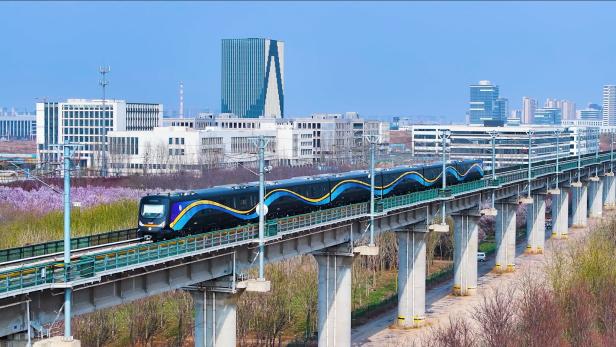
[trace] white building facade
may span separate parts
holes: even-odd
[[[224,129],[217,127],[212,127],[202,130],[183,127],[158,127],[150,131],[113,131],[109,133],[110,145],[109,155],[112,172],[119,175],[134,174],[143,174],[172,173],[184,171],[197,171],[208,168],[233,167],[240,165],[255,168],[257,164],[257,147],[254,139],[262,135],[267,141],[265,151],[266,164],[276,166],[296,166],[313,164],[312,132],[295,128],[290,124],[270,124],[274,126],[264,126],[260,128]]]
[[[359,163],[369,153],[366,135],[375,135],[380,139],[380,150],[386,150],[389,139],[389,125],[385,122],[363,120],[355,113],[342,114],[314,115],[310,117],[291,119],[259,118],[241,118],[226,114],[215,117],[205,117],[185,124],[196,126],[172,126],[156,128],[152,131],[114,131],[110,133],[110,156],[113,170],[119,174],[171,173],[186,170],[196,171],[216,167],[234,167],[238,165],[257,167],[257,154],[254,139],[262,135],[267,139],[266,158],[268,165],[279,166],[295,166],[326,162],[335,165]],[[201,121],[208,126],[197,128]]]
[[[36,116],[37,126],[36,133],[38,161],[43,165],[60,165],[61,151],[56,145],[70,143],[80,145],[76,153],[79,168],[98,169],[106,163],[106,148],[108,133],[112,131],[145,131],[154,129],[162,123],[163,104],[139,103],[128,103],[123,100],[106,100],[103,107],[103,100],[75,99],[69,99],[64,102],[44,102],[36,104]]]
[[[599,128],[577,127],[547,127],[542,126],[490,127],[422,125],[417,125],[410,128],[413,141],[413,156],[420,162],[432,163],[441,160],[442,152],[442,141],[439,136],[441,131],[446,130],[450,136],[446,141],[448,154],[448,158],[452,160],[477,159],[484,160],[484,168],[490,168],[492,156],[492,132],[496,135],[495,141],[496,153],[496,168],[528,163],[529,154],[529,139],[531,144],[531,158],[532,162],[555,159],[557,151],[561,157],[577,154],[576,136],[580,135],[582,153],[590,153],[595,151],[598,145],[596,134]]]

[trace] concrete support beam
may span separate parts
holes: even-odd
[[[425,321],[426,257],[426,239],[427,233],[423,230],[401,230],[396,233],[398,239],[399,253],[398,288],[398,317],[397,324],[401,327],[405,328],[418,327],[424,325]]]
[[[478,240],[478,222],[481,215],[468,212],[469,213],[453,214],[455,224],[454,229],[454,279],[453,294],[462,296],[475,294],[477,287],[477,262]]]
[[[239,292],[233,292],[228,289],[207,288],[190,290],[193,299],[195,310],[194,341],[196,347],[211,347],[236,346],[236,320],[237,303],[239,296]]]
[[[572,185],[571,189],[572,195],[572,227],[582,228],[587,226],[587,187],[585,183],[576,183]]]
[[[526,252],[530,254],[543,254],[545,239],[545,195],[541,194],[534,194],[533,197],[534,203],[528,206],[527,215],[527,241]]]
[[[318,265],[318,302],[317,306],[318,314],[318,346],[324,347],[351,346],[351,286],[353,255],[334,251],[325,251],[323,252],[313,253]]]
[[[518,207],[518,203],[510,203],[504,202],[495,204],[498,213],[496,219],[496,226],[495,230],[496,236],[496,262],[494,271],[499,273],[506,272],[511,272],[515,271],[515,263],[516,219],[516,212]]]
[[[606,210],[616,209],[616,186],[615,177],[613,173],[607,173],[602,177],[603,183],[603,203]]]
[[[568,238],[568,227],[569,193],[569,188],[561,188],[559,194],[552,195],[552,201],[551,205],[552,211],[552,238],[559,239],[564,238]]]
[[[602,218],[603,202],[603,183],[599,177],[591,177],[595,179],[589,182],[588,193],[588,217],[593,218]]]

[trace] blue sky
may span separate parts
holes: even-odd
[[[396,115],[438,115],[452,121],[462,121],[467,108],[468,85],[482,79],[488,79],[500,85],[502,96],[510,98],[511,107],[519,107],[522,96],[528,95],[542,100],[548,97],[572,99],[581,107],[590,101],[600,102],[602,84],[616,83],[616,3],[538,2],[443,2],[429,3],[407,2],[350,2],[328,3],[318,2],[212,3],[208,2],[62,3],[0,3],[0,106],[34,109],[35,97],[48,97],[59,100],[71,97],[100,97],[97,68],[103,64],[112,66],[108,96],[133,101],[163,102],[169,112],[178,109],[178,82],[184,80],[186,107],[192,110],[205,109],[220,111],[220,38],[269,37],[285,41],[285,109],[288,116],[324,112],[356,111],[367,116]]]

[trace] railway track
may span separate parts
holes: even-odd
[[[111,252],[134,246],[149,244],[152,241],[145,241],[140,238],[133,238],[135,239],[122,240],[110,243],[97,245],[71,250],[71,260],[74,261],[84,256],[98,253]],[[64,262],[63,251],[26,258],[12,260],[0,263],[0,272],[16,270],[26,266],[34,266],[50,262]]]
[[[0,270],[6,270],[26,265],[33,265],[42,262],[52,261],[57,258],[60,262],[63,258],[64,244],[64,240],[57,240],[48,242],[7,249],[0,250]],[[71,253],[76,257],[95,252],[109,249],[113,250],[119,247],[125,247],[139,244],[142,240],[138,238],[136,229],[126,229],[75,238],[71,239]]]

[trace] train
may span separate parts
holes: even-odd
[[[258,222],[259,187],[258,182],[220,186],[206,189],[144,196],[140,201],[138,223],[138,236],[148,239],[160,240],[230,228]],[[266,183],[265,201],[267,220],[301,214],[351,204],[370,201],[370,173],[364,170],[341,173],[299,177]],[[405,194],[440,187],[442,180],[442,164],[398,167],[375,171],[374,195],[376,199]],[[482,160],[463,160],[448,163],[446,170],[446,180],[448,186],[481,179],[484,175]]]

